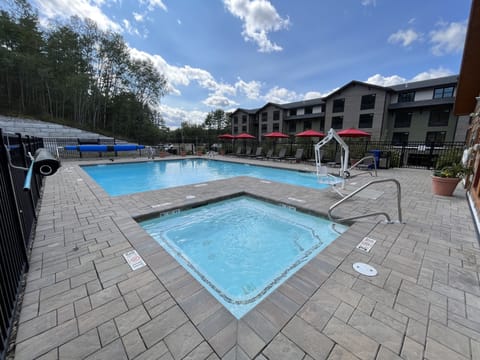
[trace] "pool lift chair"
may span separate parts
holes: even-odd
[[[345,180],[352,177],[351,172],[352,169],[357,167],[367,159],[374,157],[366,156],[352,166],[348,168],[349,160],[349,147],[345,142],[336,132],[332,127],[328,132],[326,136],[315,145],[315,159],[317,179],[321,183],[331,185],[331,188],[342,197],[347,196],[340,190],[345,188]],[[328,173],[328,168],[320,163],[322,158],[321,148],[332,140],[337,141],[340,145],[340,165],[339,176],[335,176]],[[377,176],[375,159],[373,162],[374,170],[374,175],[370,172],[369,172],[371,176]],[[340,189],[337,185],[341,184]]]

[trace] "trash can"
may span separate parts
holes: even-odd
[[[372,153],[375,160],[376,169],[377,168],[379,168],[380,157],[381,155],[381,150],[371,150],[370,152]]]
[[[379,168],[386,169],[390,168],[390,164],[391,152],[389,151],[381,151],[379,162]]]

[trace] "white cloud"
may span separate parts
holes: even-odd
[[[279,103],[284,103],[296,101],[300,100],[303,97],[294,91],[289,90],[285,88],[280,88],[276,86],[274,88],[270,89],[267,93],[263,98],[268,102]]]
[[[165,121],[165,125],[171,129],[179,128],[182,122],[187,122],[191,124],[202,124],[204,121],[208,113],[203,111],[197,110],[186,110],[178,108],[171,107],[167,105],[162,104],[159,106],[159,110],[162,116]]]
[[[131,24],[127,19],[123,19],[122,24],[123,22],[123,27],[128,33],[133,34],[140,35],[138,29],[131,25]]]
[[[428,71],[422,72],[418,74],[409,81],[419,81],[426,80],[453,75],[453,72],[449,70],[442,67],[440,67],[436,69],[429,69]]]
[[[433,54],[437,56],[441,56],[446,54],[457,53],[462,52],[465,40],[467,26],[466,21],[462,22],[453,22],[449,24],[444,23],[439,24],[439,28],[430,32],[430,42],[433,44],[431,50]]]
[[[238,80],[235,84],[235,89],[236,89],[242,93],[248,98],[251,99],[258,99],[260,96],[261,83],[257,81],[253,81],[247,82],[243,81],[240,77]]]
[[[235,96],[237,92],[237,85],[233,85],[216,81],[214,77],[207,71],[199,68],[195,68],[187,65],[181,67],[170,65],[159,55],[153,55],[130,47],[130,53],[133,58],[148,59],[152,61],[160,73],[166,77],[167,81],[167,91],[171,94],[179,96],[181,93],[179,86],[188,86],[193,82],[197,84],[201,88],[209,90],[209,95],[203,102],[206,106],[221,107],[232,106],[238,104],[226,96]]]
[[[311,92],[307,92],[304,96],[305,101],[306,100],[319,98],[324,96],[326,95],[316,91],[309,91]]]
[[[288,27],[290,23],[288,18],[284,19],[279,15],[269,0],[224,0],[226,8],[235,16],[239,18],[243,21],[243,30],[242,34],[246,41],[252,41],[256,43],[260,52],[268,52],[281,51],[282,47],[269,40],[268,33],[281,30]]]
[[[162,0],[140,0],[140,3],[145,5],[146,4],[149,11],[152,11],[157,7],[167,12],[168,10],[166,6],[163,2]]]
[[[221,95],[214,94],[212,95],[211,95],[205,100],[202,102],[206,105],[213,108],[224,108],[238,105],[238,103],[232,100],[231,100],[225,96]]]
[[[72,16],[77,16],[84,19],[89,18],[95,22],[101,30],[112,30],[120,33],[123,30],[121,26],[107,17],[98,6],[103,4],[104,0],[96,1],[94,6],[89,0],[78,0],[74,1],[68,0],[33,0],[37,7],[40,15],[49,19],[66,19]]]
[[[387,76],[383,76],[379,74],[375,74],[367,79],[366,82],[372,84],[386,87],[403,83],[407,81],[406,79],[397,75]]]
[[[409,29],[405,30],[399,30],[395,33],[391,34],[388,39],[388,42],[394,44],[401,43],[403,47],[404,46],[408,46],[421,38],[421,34],[418,33],[412,29]]]
[[[362,0],[361,3],[364,6],[370,6],[370,5],[375,7],[376,5],[376,0]]]
[[[383,76],[379,74],[375,74],[367,79],[366,82],[372,84],[386,87],[405,83],[406,82],[411,82],[427,80],[437,78],[448,76],[453,74],[450,70],[440,67],[436,69],[430,69],[427,71],[422,72],[416,75],[412,79],[407,79],[398,75],[387,76]]]
[[[132,14],[134,18],[137,22],[143,22],[144,20],[144,15],[136,12],[133,12]]]

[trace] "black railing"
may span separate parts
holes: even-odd
[[[39,200],[42,180],[39,175],[32,175],[32,180],[30,191],[23,191],[28,166],[31,162],[28,153],[34,154],[36,149],[43,146],[42,139],[2,133],[0,128],[0,359],[4,359],[8,350],[8,340],[12,328],[23,276],[28,269],[28,251],[30,240],[36,217],[36,207]]]
[[[438,143],[410,142],[402,144],[395,144],[391,142],[377,141],[371,141],[365,138],[344,138],[345,142],[349,145],[350,159],[360,159],[367,155],[373,155],[376,151],[380,151],[381,167],[402,167],[431,169],[460,160],[465,146],[465,142],[446,142]],[[264,155],[270,148],[275,148],[275,152],[279,151],[281,147],[286,147],[287,156],[294,156],[297,148],[304,148],[304,159],[314,159],[314,144],[319,140],[313,140],[309,138],[270,139],[256,140],[221,140],[214,136],[190,139],[186,138],[182,143],[164,141],[162,145],[154,146],[157,153],[167,149],[170,145],[174,153],[179,154],[183,152],[187,154],[195,154],[199,151],[204,153],[212,149],[226,154],[235,153],[238,147],[244,147],[249,146],[255,148],[261,145]],[[60,157],[65,158],[80,158],[81,154],[77,151],[70,151],[64,150],[64,145],[76,145],[77,138],[44,138],[45,147],[55,154],[58,148]],[[339,159],[340,145],[334,141],[332,141],[322,148],[322,162],[334,162]],[[99,144],[111,144],[114,140],[108,139],[100,139]],[[98,153],[90,153],[89,157],[99,157]]]

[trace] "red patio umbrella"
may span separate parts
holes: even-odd
[[[289,135],[279,132],[273,132],[263,135],[264,137],[273,138],[289,138]]]
[[[313,130],[307,130],[296,134],[295,136],[298,137],[323,137],[326,135],[322,132],[321,132]]]
[[[325,134],[322,132],[317,131],[313,130],[310,129],[296,134],[295,136],[298,137],[311,137],[309,138],[318,137],[325,137]],[[310,150],[308,150],[308,156],[310,157],[312,156],[310,152]],[[314,144],[313,140],[312,143],[312,149],[314,145]]]
[[[235,139],[256,139],[256,137],[247,133],[242,133],[240,134],[235,136]]]
[[[218,138],[221,139],[235,139],[235,136],[230,134],[221,134],[223,135],[219,135]]]
[[[371,134],[358,129],[353,128],[349,128],[340,131],[337,133],[339,136],[346,137],[369,137],[372,135]]]

